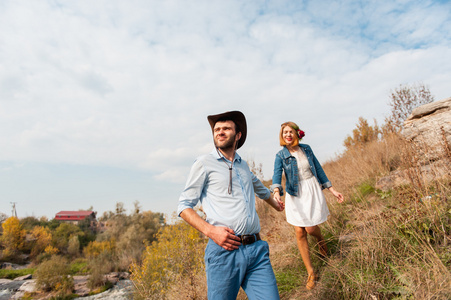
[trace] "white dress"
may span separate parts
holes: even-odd
[[[329,214],[328,206],[320,185],[311,170],[306,156],[303,150],[301,149],[292,155],[296,158],[299,171],[299,177],[298,196],[293,196],[287,193],[285,199],[285,209],[287,222],[295,226],[304,227],[314,226],[322,223],[326,221]]]

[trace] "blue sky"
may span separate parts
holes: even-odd
[[[132,210],[134,201],[139,201],[143,209],[170,214],[175,211],[189,168],[196,157],[214,149],[206,115],[239,109],[247,116],[249,137],[239,152],[245,159],[262,163],[265,179],[271,179],[274,155],[279,150],[278,135],[280,124],[288,120],[295,121],[307,133],[304,142],[311,145],[320,161],[324,162],[343,151],[342,141],[351,132],[360,116],[381,123],[389,112],[389,92],[401,84],[425,83],[437,100],[451,96],[451,2],[446,1],[102,1],[0,1],[0,212],[11,215],[11,202],[16,202],[19,217],[31,216],[52,218],[57,211],[93,208],[100,214],[114,209],[116,202],[123,202],[126,209]]]

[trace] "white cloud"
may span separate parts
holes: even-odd
[[[4,161],[96,165],[149,171],[160,182],[180,182],[196,156],[212,151],[211,132],[205,116],[228,110],[242,110],[248,118],[249,136],[241,155],[263,163],[266,178],[270,176],[274,155],[278,149],[277,135],[280,124],[288,119],[298,122],[307,132],[305,143],[311,143],[321,161],[329,158],[342,148],[341,143],[354,127],[359,116],[381,120],[388,111],[388,92],[400,84],[418,82],[428,84],[438,99],[449,97],[450,61],[451,4],[432,1],[379,1],[375,3],[359,3],[352,1],[270,1],[263,4],[258,1],[173,1],[69,1],[38,2],[4,1],[0,3],[0,140],[0,160]]]
[[[185,183],[187,176],[187,172],[189,172],[189,169],[185,168],[176,168],[178,169],[173,169],[167,170],[162,173],[153,177],[156,179],[162,181],[167,181],[181,185]]]

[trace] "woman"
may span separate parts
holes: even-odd
[[[329,212],[325,198],[322,189],[327,188],[337,199],[339,203],[344,201],[343,195],[333,188],[324,171],[313,153],[312,149],[308,145],[299,143],[305,134],[294,122],[287,122],[282,124],[279,136],[280,142],[283,149],[276,154],[271,190],[273,191],[275,199],[280,200],[280,196],[284,193],[281,183],[282,175],[282,170],[285,174],[286,180],[286,188],[285,207],[287,222],[294,226],[298,248],[308,273],[307,289],[313,289],[316,284],[316,276],[310,258],[307,234],[314,236],[317,240],[320,254],[323,256],[327,256],[327,247],[318,225],[326,221]]]

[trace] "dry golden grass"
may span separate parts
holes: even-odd
[[[261,220],[262,230],[271,247],[271,259],[278,281],[281,299],[451,299],[451,255],[448,248],[451,237],[451,175],[451,158],[445,144],[439,161],[425,161],[429,150],[427,145],[412,144],[393,134],[384,140],[370,143],[360,148],[352,148],[336,159],[325,164],[324,168],[336,189],[345,194],[345,204],[338,204],[329,192],[325,192],[331,214],[328,221],[320,226],[328,243],[331,255],[325,261],[319,257],[313,239],[310,239],[313,263],[320,276],[319,284],[312,292],[305,289],[306,272],[295,244],[293,228],[284,221],[284,216],[260,206],[258,210]],[[379,179],[390,174],[391,171],[398,171],[404,178],[381,190],[375,188]]]

